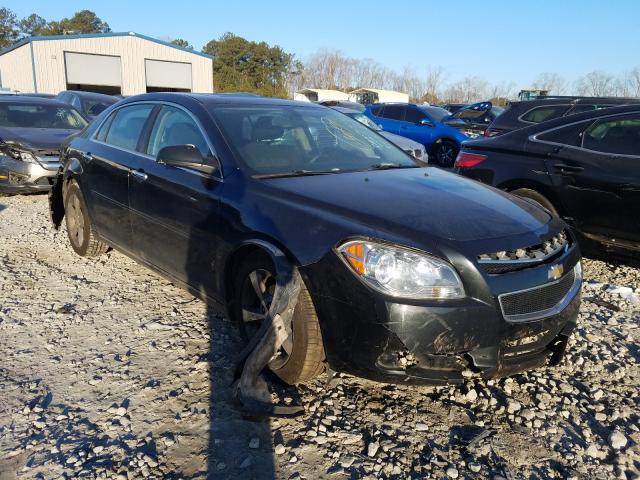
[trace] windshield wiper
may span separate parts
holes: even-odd
[[[254,178],[262,179],[291,177],[302,176],[327,175],[338,173],[341,171],[339,169],[325,170],[306,170],[302,169],[300,170],[291,170],[293,171],[275,173],[254,175]]]
[[[420,168],[420,166],[416,164],[410,164],[390,163],[379,163],[368,166],[370,167],[366,170],[380,170],[391,169],[412,168]]]

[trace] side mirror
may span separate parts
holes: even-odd
[[[420,119],[419,125],[433,127],[434,125],[430,120],[426,119],[422,119],[421,121]]]
[[[183,145],[178,145],[163,147],[158,153],[156,158],[157,162],[162,164],[191,169],[207,174],[211,174],[219,169],[217,165],[211,165],[212,162],[207,162],[207,160],[194,145],[188,144]]]

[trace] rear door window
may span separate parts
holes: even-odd
[[[593,123],[593,119],[586,121],[545,132],[537,136],[537,139],[542,141],[576,147],[581,146],[582,142],[583,133],[587,127]]]
[[[384,118],[401,121],[404,120],[404,114],[405,108],[400,105],[386,105],[383,114]]]
[[[115,116],[105,137],[105,143],[125,149],[135,151],[139,141],[141,133],[148,118],[154,106],[146,103],[142,105],[134,105],[121,108],[115,112]]]
[[[528,111],[520,117],[524,122],[537,123],[561,117],[566,114],[571,107],[571,105],[551,105],[547,106],[542,106],[536,107]]]
[[[640,156],[640,115],[632,115],[623,117],[611,118],[600,121],[587,129],[583,136],[583,148],[600,152],[614,154]]]

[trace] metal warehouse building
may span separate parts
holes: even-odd
[[[0,87],[14,91],[56,94],[63,90],[84,90],[112,94],[131,95],[156,91],[188,91],[206,93],[213,93],[212,57],[202,53],[180,47],[132,32],[117,33],[34,37],[27,38],[0,53]]]

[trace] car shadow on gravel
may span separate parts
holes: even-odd
[[[230,321],[222,318],[219,307],[211,297],[212,284],[202,281],[202,266],[203,238],[213,238],[219,216],[213,211],[207,218],[191,227],[185,270],[187,275],[189,285],[199,293],[205,303],[209,338],[208,364],[209,368],[209,401],[208,450],[206,456],[206,478],[211,479],[239,480],[250,479],[276,479],[271,423],[269,419],[245,418],[235,407],[232,400],[236,358],[243,346],[237,326]]]

